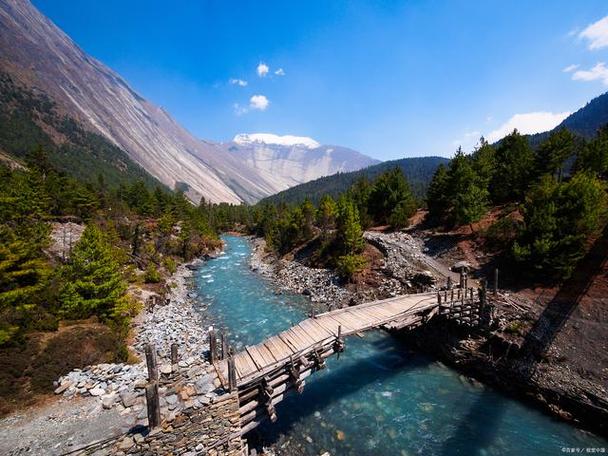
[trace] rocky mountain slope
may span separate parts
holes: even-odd
[[[209,201],[238,203],[242,201],[252,202],[307,178],[320,176],[308,168],[309,157],[305,154],[299,156],[298,175],[293,181],[279,173],[278,179],[267,167],[255,166],[260,160],[244,160],[242,155],[229,150],[230,146],[199,140],[183,128],[164,110],[141,97],[116,73],[102,63],[83,52],[71,39],[42,14],[27,0],[0,0],[0,71],[7,73],[22,85],[47,95],[56,103],[58,112],[75,119],[91,132],[99,133],[128,154],[130,158],[170,188],[180,185],[195,202],[203,195]],[[310,169],[319,168],[323,174],[340,170],[325,166],[318,167],[319,160],[314,158]],[[295,167],[277,165],[285,173],[291,172]],[[53,138],[60,143],[62,138]]]
[[[233,141],[224,145],[228,151],[257,172],[274,187],[272,194],[320,177],[332,175],[339,172],[347,172],[361,169],[380,162],[346,147],[323,145],[309,137],[281,136],[269,134],[241,134],[234,137]]]

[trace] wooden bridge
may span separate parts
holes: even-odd
[[[344,351],[344,337],[376,328],[382,328],[390,330],[415,328],[427,322],[437,314],[465,325],[476,326],[484,322],[487,312],[485,289],[474,290],[466,287],[436,292],[405,295],[314,315],[292,327],[254,346],[248,346],[241,352],[232,354],[223,337],[219,345],[213,330],[210,335],[210,345],[211,357],[223,387],[230,391],[238,391],[242,430],[244,435],[266,419],[277,420],[275,405],[281,401],[290,390],[302,392],[305,378],[312,373],[325,367],[325,359],[333,354]]]

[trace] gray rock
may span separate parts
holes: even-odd
[[[95,388],[89,390],[89,393],[93,396],[100,396],[104,394],[105,394],[105,390],[103,388],[99,387],[95,387]]]
[[[117,398],[117,394],[116,393],[113,393],[102,396],[102,405],[104,409],[110,409],[115,403]]]

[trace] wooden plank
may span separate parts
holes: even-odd
[[[353,315],[351,311],[343,314],[342,313],[339,317],[347,322],[347,324],[357,330],[370,324],[371,322],[366,318],[361,320]]]
[[[275,358],[280,357],[280,359],[286,358],[293,354],[293,351],[289,345],[288,345],[281,339],[277,335],[270,338],[265,341],[266,346],[270,348]]]
[[[247,352],[241,352],[234,356],[235,361],[235,365],[239,374],[239,377],[243,377],[253,372],[257,371],[257,368],[251,359]]]
[[[258,370],[262,370],[265,364],[265,362],[263,358],[258,352],[255,346],[247,346],[246,348],[246,352],[248,353],[257,369]]]
[[[346,321],[340,314],[338,315],[330,315],[326,317],[329,318],[334,321],[336,325],[341,325],[348,333],[352,333],[357,331],[357,328],[352,326],[352,324],[346,322]]]
[[[332,320],[324,317],[322,318],[315,319],[315,323],[320,326],[321,326],[326,329],[325,330],[329,332],[336,337],[338,328],[339,325]]]
[[[297,333],[302,339],[307,341],[308,345],[315,345],[318,341],[317,337],[316,339],[313,334],[309,334],[306,328],[304,328],[300,323],[293,328],[292,329],[297,332]]]
[[[319,324],[316,319],[309,319],[300,323],[315,334],[318,340],[322,340],[333,336],[333,332],[329,331]]]
[[[294,327],[287,330],[285,335],[289,338],[297,348],[296,352],[298,352],[308,347],[310,344],[309,342],[301,337],[302,336],[293,329],[296,327]]]
[[[272,352],[267,346],[265,342],[262,342],[264,343],[258,345],[257,348],[259,352],[264,358],[266,361],[266,366],[277,363],[277,362],[280,358],[278,359],[274,356]]]
[[[298,351],[297,345],[296,345],[290,340],[289,339],[286,334],[286,331],[283,332],[278,334],[277,333],[277,337],[286,345],[291,349],[294,354]]]

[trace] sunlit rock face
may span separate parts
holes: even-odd
[[[85,128],[101,134],[122,149],[136,162],[170,188],[179,185],[194,202],[203,197],[212,202],[253,202],[287,187],[319,176],[368,164],[374,161],[352,151],[334,152],[307,138],[270,135],[244,135],[232,145],[237,146],[234,151],[227,145],[198,139],[182,127],[165,111],[137,94],[120,75],[87,54],[27,0],[0,0],[0,71],[7,72],[20,83],[34,90],[42,91],[57,103],[60,112],[78,120]]]
[[[281,136],[265,133],[256,134],[242,134],[236,135],[233,141],[224,145],[229,152],[260,174],[263,178],[272,184],[274,193],[298,184],[339,172],[354,171],[378,163],[378,161],[346,147],[322,145],[310,137],[290,136]]]

